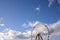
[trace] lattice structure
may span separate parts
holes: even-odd
[[[31,40],[49,40],[49,30],[47,26],[47,25],[39,23],[37,23],[34,27],[32,31],[31,32]],[[34,31],[35,31],[35,32],[34,33]]]

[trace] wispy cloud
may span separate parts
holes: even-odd
[[[40,4],[36,7],[36,11],[40,12]]]
[[[52,4],[53,6],[54,2],[57,2],[60,6],[60,0],[48,0],[49,3],[48,6],[50,8]]]
[[[36,11],[40,11],[40,8],[38,7],[37,6]]]
[[[0,18],[0,27],[6,26],[5,25],[3,22],[3,19],[5,18],[1,17]]]
[[[22,24],[23,28],[24,27],[28,25],[25,23]]]
[[[5,26],[5,24],[0,24],[0,28],[1,27]]]
[[[54,1],[55,0],[48,0],[49,3],[48,6],[50,8]]]
[[[57,0],[57,1],[60,6],[60,0]]]
[[[0,24],[2,22],[4,18],[2,17],[0,17]]]
[[[26,26],[30,27],[33,27],[38,23],[40,22],[38,21],[36,21],[34,22],[23,23],[22,26],[24,27],[28,27]]]

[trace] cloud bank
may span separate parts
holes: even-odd
[[[50,26],[49,31],[50,29],[50,35],[55,37],[58,36],[59,38],[60,34],[60,21],[56,21],[58,22],[48,25]]]
[[[12,30],[12,29],[6,29],[4,31],[0,32],[0,40],[24,40],[25,38],[26,40],[30,40],[31,39],[31,31],[29,30],[28,31],[22,32],[21,31]],[[46,26],[49,26],[48,28],[49,28],[50,37],[60,37],[60,21],[58,21],[54,23]],[[33,23],[32,22],[27,23],[31,26],[35,26],[37,23],[40,23],[37,21]],[[36,35],[36,31],[33,32],[34,35]],[[43,25],[41,25],[42,27]],[[41,23],[42,24],[42,23]],[[42,30],[42,29],[41,30]]]

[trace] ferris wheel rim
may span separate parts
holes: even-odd
[[[47,28],[48,32],[48,39],[46,40],[49,40],[49,30],[47,26],[48,25],[42,24]],[[32,40],[32,33],[35,28],[35,26],[38,24],[36,24],[33,28],[31,32],[31,40]]]

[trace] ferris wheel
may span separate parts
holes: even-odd
[[[49,30],[47,26],[48,25],[46,25],[42,23],[39,23],[35,24],[31,32],[31,40],[49,40]]]

